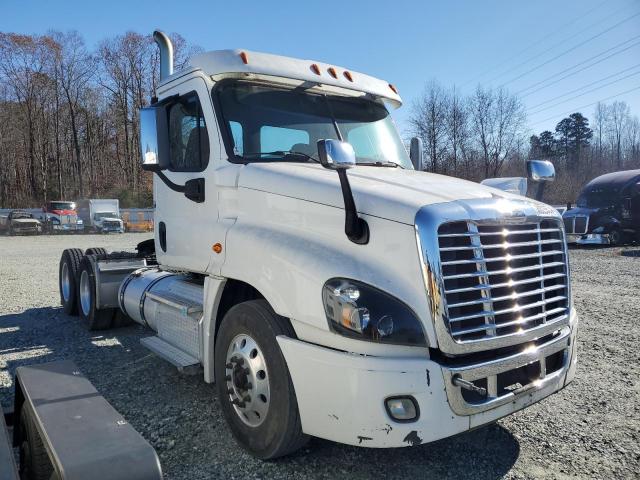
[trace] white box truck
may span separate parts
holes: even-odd
[[[85,227],[94,232],[105,233],[124,233],[124,223],[120,216],[119,199],[85,199],[77,201],[77,206],[78,216],[83,220]]]
[[[78,313],[92,329],[109,328],[128,318],[155,332],[141,342],[180,369],[201,369],[205,382],[215,382],[221,409],[238,443],[257,458],[270,459],[293,452],[311,435],[347,444],[378,448],[417,445],[448,437],[497,420],[559,391],[575,378],[578,317],[572,303],[567,249],[562,219],[556,210],[543,203],[467,181],[420,171],[421,149],[417,140],[408,155],[387,110],[402,105],[396,88],[387,82],[334,65],[242,50],[215,51],[194,56],[183,71],[173,72],[171,43],[163,33],[154,33],[161,52],[161,80],[152,106],[141,111],[142,168],[153,173],[155,213],[154,239],[138,244],[137,253],[106,253],[103,249],[64,250],[60,263],[60,295],[66,313]]]

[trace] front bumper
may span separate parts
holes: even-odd
[[[572,243],[580,245],[606,245],[610,244],[609,234],[567,234],[567,243]]]
[[[577,317],[573,310],[571,327],[567,327],[552,341],[519,354],[463,368],[448,368],[424,357],[394,358],[366,356],[337,351],[285,337],[278,337],[278,341],[288,366],[296,393],[303,431],[307,434],[346,444],[377,448],[400,447],[430,442],[457,434],[494,421],[528,406],[563,388],[575,377]],[[450,382],[455,373],[469,379],[500,373],[506,369],[527,365],[552,352],[564,352],[564,363],[560,369],[525,388],[496,399],[490,398],[481,405],[466,402],[462,397],[461,389]],[[389,417],[384,405],[385,399],[395,396],[411,396],[418,402],[420,415],[416,421],[409,423],[397,423]]]

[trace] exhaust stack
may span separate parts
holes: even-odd
[[[173,74],[173,46],[169,37],[162,31],[157,30],[153,32],[153,37],[159,48],[160,52],[160,79],[161,81]]]

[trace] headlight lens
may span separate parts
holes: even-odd
[[[334,278],[326,282],[323,288],[322,294],[325,313],[331,329],[336,332],[348,337],[381,343],[417,346],[426,346],[425,336],[420,321],[410,308],[399,300],[376,288],[358,281],[340,278]]]

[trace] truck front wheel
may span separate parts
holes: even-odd
[[[239,444],[252,455],[263,460],[271,459],[286,455],[298,449],[305,444],[308,438],[302,431],[296,396],[286,363],[276,340],[277,335],[295,337],[292,327],[286,319],[277,315],[265,300],[251,300],[232,307],[224,317],[217,336],[215,350],[215,376],[218,395],[225,418]]]

